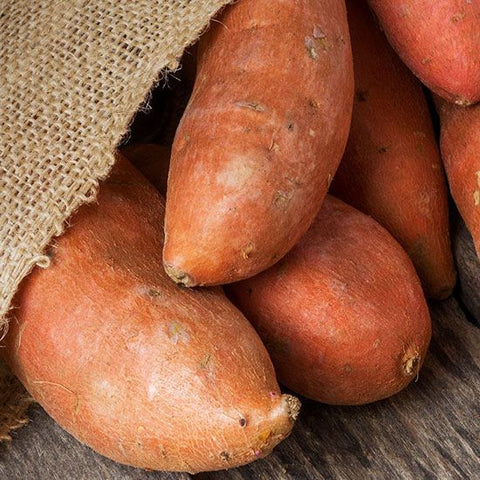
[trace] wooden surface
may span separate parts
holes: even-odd
[[[480,330],[468,321],[454,298],[431,307],[434,326],[434,335],[429,355],[418,380],[403,392],[388,400],[364,407],[330,407],[305,400],[301,415],[292,435],[267,458],[241,468],[225,472],[207,473],[196,475],[194,480],[367,479],[473,479],[477,475],[480,462]],[[118,465],[96,454],[62,430],[36,405],[30,412],[32,423],[14,433],[13,444],[0,446],[0,479],[74,480],[108,480],[112,479],[139,480],[187,480],[190,475],[147,472]]]

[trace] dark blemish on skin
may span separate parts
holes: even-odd
[[[320,46],[322,51],[326,52],[330,47],[330,44],[326,38],[322,38],[323,39],[319,39],[317,42]]]
[[[382,154],[387,153],[388,149],[386,146],[382,146],[377,149],[377,152]]]
[[[148,295],[152,297],[157,297],[161,295],[160,292],[154,289],[150,289],[148,292]]]
[[[266,430],[259,435],[258,438],[263,444],[267,443],[268,441],[272,436],[273,432],[270,430]]]
[[[311,106],[314,110],[318,110],[319,108],[319,103],[314,99],[310,99],[309,102],[309,106]]]
[[[355,93],[355,100],[358,102],[366,102],[368,98],[368,91],[364,90],[357,90]]]
[[[247,420],[243,417],[239,419],[239,421],[240,427],[245,428],[247,424]]]
[[[163,459],[167,458],[167,453],[165,447],[161,444],[157,446]]]
[[[223,451],[221,452],[220,453],[220,457],[222,461],[227,462],[230,458],[230,454],[228,452],[224,451]]]
[[[289,131],[293,131],[295,126],[293,123],[289,123],[287,127],[287,128]]]
[[[200,368],[203,369],[207,369],[211,360],[211,356],[210,354],[206,354],[200,361]]]
[[[247,288],[247,292],[250,296],[251,295],[253,291],[254,290],[250,287]]]
[[[265,107],[261,104],[257,102],[249,101],[239,101],[235,103],[235,105],[241,108],[247,108],[253,110],[257,112],[263,112],[265,111]]]
[[[457,23],[462,20],[466,16],[465,12],[459,12],[455,14],[451,17],[451,22],[453,23]]]

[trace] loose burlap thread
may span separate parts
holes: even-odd
[[[0,135],[0,330],[6,330],[11,302],[22,279],[36,266],[47,268],[50,260],[43,253],[51,238],[61,234],[70,215],[82,204],[94,200],[99,181],[107,176],[114,161],[114,149],[127,130],[134,113],[143,105],[148,108],[147,96],[153,85],[168,71],[177,68],[182,51],[197,38],[215,12],[230,0],[62,0],[2,0],[0,8],[0,78],[1,100]],[[9,438],[9,431],[25,423],[25,409],[28,404],[28,395],[0,364],[0,440]]]

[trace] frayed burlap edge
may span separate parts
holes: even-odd
[[[176,68],[183,50],[197,39],[212,17],[228,0],[172,0],[121,2],[113,0],[59,2],[54,0],[7,0],[2,4],[0,13],[1,73],[1,98],[5,113],[0,120],[1,135],[0,154],[0,327],[5,333],[8,325],[6,315],[21,280],[36,266],[47,268],[50,260],[43,253],[50,240],[63,232],[67,219],[83,204],[95,200],[98,183],[107,176],[114,162],[114,149],[125,133],[134,114],[145,101],[152,86],[167,72]],[[26,410],[32,401],[17,380],[0,365],[0,441],[10,439],[10,431],[27,423]]]

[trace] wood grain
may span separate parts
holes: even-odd
[[[103,457],[79,442],[63,430],[50,418],[39,405],[35,404],[28,410],[31,421],[28,425],[12,433],[13,443],[0,443],[0,479],[9,480],[177,480],[188,480],[192,478],[187,474],[149,472],[124,466]]]
[[[462,304],[470,314],[469,319],[478,326],[480,326],[480,262],[477,256],[473,243],[472,238],[465,225],[460,219],[453,233],[453,247],[458,273],[458,297]]]
[[[468,322],[454,298],[431,306],[434,325],[434,335],[429,355],[418,380],[403,392],[388,400],[363,407],[332,407],[305,400],[302,413],[291,437],[284,442],[267,458],[241,468],[225,472],[206,473],[195,476],[195,480],[215,480],[370,479],[456,479],[475,478],[480,461],[480,330]],[[62,430],[36,405],[30,412],[33,421],[27,426],[14,433],[14,442],[0,449],[0,478],[48,480],[64,479],[93,480],[128,479],[187,480],[190,475],[147,472],[118,465],[96,454]]]

